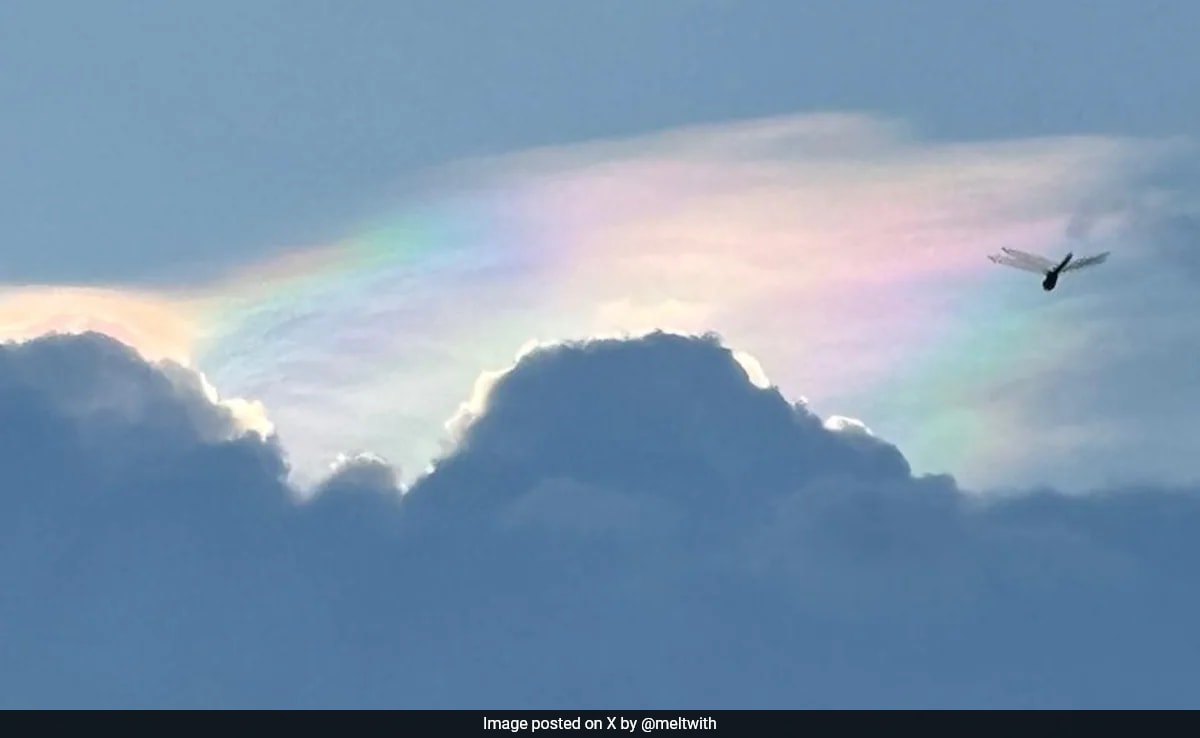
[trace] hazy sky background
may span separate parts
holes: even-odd
[[[1057,209],[1038,217],[1088,221],[1087,206],[1162,221],[1160,186],[1194,180],[1191,156],[1140,156],[1136,146],[1189,136],[1198,121],[1189,30],[1199,15],[1188,3],[1053,3],[987,8],[951,3],[738,3],[701,1],[586,3],[210,3],[188,6],[8,4],[0,11],[0,90],[7,112],[0,121],[0,193],[8,244],[0,278],[9,284],[194,285],[264,258],[354,239],[410,210],[426,220],[463,223],[462,207],[421,189],[423,179],[447,163],[555,145],[631,137],[697,125],[744,125],[763,118],[843,111],[908,126],[899,142],[846,155],[864,163],[846,197],[865,203],[849,220],[886,220],[887,194],[870,194],[880,166],[902,182],[906,165],[890,166],[886,149],[911,136],[936,151],[939,142],[975,142],[980,160],[969,176],[952,149],[909,167],[942,169],[942,183],[896,184],[917,213],[876,231],[871,247],[855,256],[868,271],[882,248],[930,248],[929,222],[990,205],[953,203],[979,188],[981,199],[1053,198]],[[402,279],[456,304],[480,326],[475,337],[417,337],[411,324],[432,322],[432,309],[411,311],[408,348],[378,357],[444,383],[409,395],[407,426],[393,413],[368,430],[316,439],[296,427],[327,427],[331,414],[359,418],[381,407],[344,406],[314,421],[308,387],[341,381],[281,363],[273,374],[254,363],[253,355],[288,355],[264,334],[215,349],[199,361],[220,390],[266,402],[299,465],[322,469],[342,445],[385,452],[412,475],[438,446],[440,427],[481,371],[499,369],[529,340],[580,336],[605,321],[585,316],[571,323],[563,300],[523,308],[517,291],[562,279],[533,269],[585,229],[643,249],[669,249],[661,236],[639,241],[619,231],[600,186],[637,198],[637,187],[687,191],[683,178],[659,183],[636,164],[578,190],[579,223],[566,233],[553,221],[566,206],[556,179],[513,197],[527,169],[518,162],[497,196],[473,196],[496,218],[525,218],[517,227],[482,223],[476,240],[544,238],[541,254],[495,267],[520,276],[489,298],[467,281],[439,284],[423,262],[375,287],[406,299]],[[951,277],[930,288],[895,285],[892,301],[872,304],[869,286],[840,285],[867,301],[843,331],[860,336],[858,346],[818,353],[812,334],[782,323],[782,309],[843,319],[832,299],[743,306],[741,323],[697,318],[685,328],[717,330],[767,364],[768,376],[794,395],[810,395],[820,412],[857,414],[908,448],[922,470],[955,471],[976,485],[1113,484],[1125,477],[1110,449],[1106,465],[1045,460],[1075,454],[1081,442],[1116,436],[1100,427],[1121,419],[1088,417],[1093,399],[1021,389],[1022,410],[982,408],[1012,389],[975,385],[971,399],[916,397],[918,386],[948,389],[935,373],[968,375],[972,367],[926,369],[894,392],[916,406],[887,407],[880,388],[826,387],[837,370],[801,371],[796,349],[825,366],[880,362],[861,350],[867,339],[896,336],[880,321],[897,306],[927,301],[907,322],[939,323],[970,308],[965,297],[948,297],[967,282]],[[996,367],[989,332],[1016,346],[1064,342],[1063,314],[976,296],[975,345],[929,336],[893,349],[909,356],[950,353]],[[934,234],[943,244],[922,257],[979,259],[1001,244],[1062,251],[1074,244],[1050,238],[1048,227],[997,212],[990,226]],[[728,229],[734,253],[768,230],[800,249],[805,216],[772,224],[764,198],[757,217],[693,228]],[[969,460],[944,449],[985,421],[1010,437],[1027,427],[1026,448]],[[997,144],[1082,135],[1106,137],[1090,153],[1070,139],[1044,146],[1045,171],[1011,177],[1003,170],[1022,155],[995,149]],[[1137,433],[1124,452],[1152,462],[1157,478],[1188,479],[1178,443]],[[1108,276],[1132,290],[1091,311],[1144,312],[1148,291],[1165,301],[1159,313],[1179,314],[1186,292]],[[627,272],[616,271],[614,288],[595,303],[643,299]],[[1134,272],[1130,257],[1148,243],[1144,226],[1111,244]],[[1177,395],[1132,412],[1163,415],[1158,427],[1177,426]],[[821,191],[823,171],[797,164],[793,174],[800,186]],[[300,308],[275,308],[274,336],[297,324]],[[821,246],[827,255],[857,242],[833,228]],[[1020,275],[988,273],[989,286],[1020,292]],[[782,217],[799,212],[784,183],[773,204]],[[748,315],[777,322],[756,339],[744,326]],[[706,206],[682,197],[654,216],[667,221],[681,208]],[[1149,360],[1123,369],[1120,387],[1132,387],[1131,373],[1163,365]],[[757,184],[735,180],[724,196],[753,196]],[[1004,331],[987,323],[987,310],[1016,316]],[[912,417],[933,411],[942,408],[919,439]],[[355,392],[375,399],[381,388],[355,377]],[[1056,405],[1056,419],[1033,419],[1028,408]],[[369,322],[359,310],[325,333]],[[779,152],[749,155],[787,171]],[[392,381],[411,387],[425,380],[396,370]],[[1176,339],[1130,350],[1149,357]],[[1109,380],[1098,391],[1110,400],[1123,390]],[[770,260],[802,263],[781,247]],[[365,292],[347,278],[341,296]],[[951,258],[945,244],[957,236],[961,250]],[[827,141],[800,153],[823,157]],[[945,408],[970,403],[957,420]],[[1070,284],[1082,291],[1105,275]],[[1119,329],[1144,334],[1144,320]],[[1078,297],[1061,293],[1057,310]],[[1075,334],[1089,322],[1075,313]]]
[[[363,2],[5,3],[0,5],[0,330],[0,353],[0,705],[65,706],[1195,706],[1197,525],[1200,317],[1200,57],[1195,3],[729,2]],[[1042,291],[1035,275],[991,265],[984,257],[1004,245],[1057,254],[1112,250],[1110,262]],[[50,330],[95,328],[138,348],[141,358],[97,336],[27,341]],[[693,335],[558,346],[558,342],[657,329]],[[299,508],[288,497],[321,492]]]
[[[459,158],[686,125],[810,111],[855,110],[905,119],[932,137],[979,139],[1090,133],[1156,136],[1194,133],[1200,110],[1193,88],[1196,51],[1191,36],[1200,12],[1188,2],[1056,2],[978,6],[952,2],[635,2],[359,2],[354,4],[300,1],[175,3],[6,2],[0,12],[0,94],[6,111],[0,122],[0,201],[9,244],[3,264],[4,281],[101,282],[140,280],[293,244],[322,242],[342,236],[349,225],[390,206],[389,193],[408,172]]]

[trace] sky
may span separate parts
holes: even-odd
[[[1183,2],[966,6],[960,3],[476,2],[5,3],[0,10],[0,409],[0,578],[0,704],[10,707],[897,707],[1194,706],[1197,599],[1189,585],[1200,478],[1193,427],[1200,385],[1187,357],[1200,355],[1200,186],[1195,7]],[[1043,291],[1036,276],[987,261],[1003,246],[1059,257],[1110,251],[1110,260]]]

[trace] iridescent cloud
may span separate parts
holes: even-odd
[[[347,239],[270,262],[236,267],[226,280],[164,295],[188,317],[177,335],[192,359],[223,391],[264,401],[301,479],[310,483],[342,454],[369,450],[399,464],[410,479],[446,446],[447,427],[483,371],[509,366],[518,347],[540,341],[663,330],[720,333],[787,394],[806,393],[819,413],[861,416],[876,433],[900,445],[919,471],[952,471],[974,486],[1003,482],[1019,458],[1031,417],[1020,399],[999,396],[1006,383],[1052,371],[1086,348],[1087,335],[1051,341],[1043,320],[1055,308],[1031,276],[999,272],[985,256],[1003,245],[1055,254],[1067,250],[1069,223],[1086,207],[1097,239],[1119,227],[1138,176],[1174,151],[1172,143],[1087,137],[965,143],[923,141],[898,123],[861,115],[807,115],[672,131],[626,141],[586,143],[455,165],[438,173],[423,200],[399,203],[375,222],[348,228]]]

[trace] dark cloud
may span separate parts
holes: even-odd
[[[665,335],[548,348],[527,357],[493,388],[487,412],[467,429],[461,445],[400,500],[386,464],[364,457],[340,467],[313,502],[297,504],[282,481],[286,465],[274,439],[230,435],[232,421],[179,369],[153,368],[110,339],[91,335],[0,347],[0,660],[0,704],[7,706],[457,707],[1192,706],[1200,668],[1192,657],[1200,598],[1193,584],[1200,510],[1194,491],[1146,489],[1068,496],[1046,491],[987,501],[960,490],[951,477],[913,477],[897,449],[866,434],[833,432],[773,389],[757,389],[718,341]]]
[[[387,463],[385,459],[369,454],[359,454],[339,459],[330,474],[317,489],[317,494],[326,497],[330,495],[353,490],[399,494],[399,483],[396,469]]]
[[[743,511],[757,507],[772,496],[823,475],[845,471],[870,479],[904,478],[910,469],[897,449],[870,436],[828,433],[817,416],[785,400],[776,388],[761,389],[751,384],[744,370],[715,337],[693,338],[657,333],[635,341],[599,340],[534,351],[523,358],[518,369],[504,376],[491,391],[486,413],[467,430],[455,453],[420,488],[447,498],[485,491],[486,500],[469,499],[472,506],[488,505],[531,489],[538,481],[562,477],[620,490],[694,512]],[[472,477],[482,474],[491,481],[482,486]]]

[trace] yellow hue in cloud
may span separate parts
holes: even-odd
[[[194,321],[185,305],[159,295],[118,288],[58,286],[23,286],[0,289],[0,340],[25,341],[47,334],[76,334],[92,331],[110,336],[132,347],[149,361],[169,360],[190,367],[192,363],[191,351],[197,333]]]
[[[194,371],[208,400],[230,412],[241,431],[255,432],[265,438],[275,431],[261,402],[239,398],[222,398],[217,390],[194,364],[193,349],[198,336],[203,302],[130,289],[77,286],[34,285],[0,288],[0,341],[21,343],[47,335],[95,332],[109,336],[129,346],[150,363],[171,362]]]

